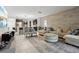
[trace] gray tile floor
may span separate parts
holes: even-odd
[[[79,53],[79,48],[63,43],[59,42],[54,43],[50,43],[43,40],[43,38],[34,37],[26,38],[25,35],[17,35],[16,37],[15,35],[15,39],[11,42],[12,43],[8,45],[10,46],[8,46],[3,50],[0,51],[0,53]]]
[[[55,53],[53,52],[58,53],[78,53],[79,52],[79,48],[75,47],[71,45],[66,44],[61,42],[51,43],[43,41],[38,42],[40,41],[36,39],[31,38],[33,39],[30,39],[30,41],[33,45],[36,44],[32,42],[37,42],[37,45],[41,46],[42,47],[44,47],[42,48],[46,50],[47,51],[44,51],[50,53],[48,52],[53,53]],[[43,51],[42,50],[42,49],[40,48],[41,51],[40,52],[45,52]],[[39,50],[39,47],[37,46],[38,47],[37,50]],[[41,39],[41,38],[40,37],[40,39]]]

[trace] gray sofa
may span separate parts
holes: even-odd
[[[79,36],[75,35],[66,35],[63,37],[65,40],[65,42],[71,44],[79,47]]]
[[[65,39],[65,42],[79,47],[79,29],[74,29],[74,30],[67,35],[66,34],[63,38]]]

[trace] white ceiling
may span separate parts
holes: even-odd
[[[74,6],[5,6],[8,13],[9,17],[14,17],[19,18],[17,17],[22,18],[27,18],[25,19],[30,18],[28,19],[32,18],[30,19],[35,18],[46,16],[52,14],[59,13],[57,12],[63,11],[69,9],[74,8]]]

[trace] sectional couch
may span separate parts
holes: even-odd
[[[65,35],[63,38],[65,39],[65,43],[71,44],[75,46],[78,46],[79,48],[79,29],[77,29],[73,30],[70,34]]]

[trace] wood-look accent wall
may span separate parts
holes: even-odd
[[[60,27],[64,29],[71,28],[72,29],[79,28],[79,7],[75,7],[75,8],[64,11],[60,12],[56,14],[43,17],[41,19],[42,21],[41,22],[42,24],[43,20],[47,20],[48,22],[48,27],[52,27],[56,29],[58,29],[58,27]],[[42,25],[41,24],[41,26],[42,26]]]

